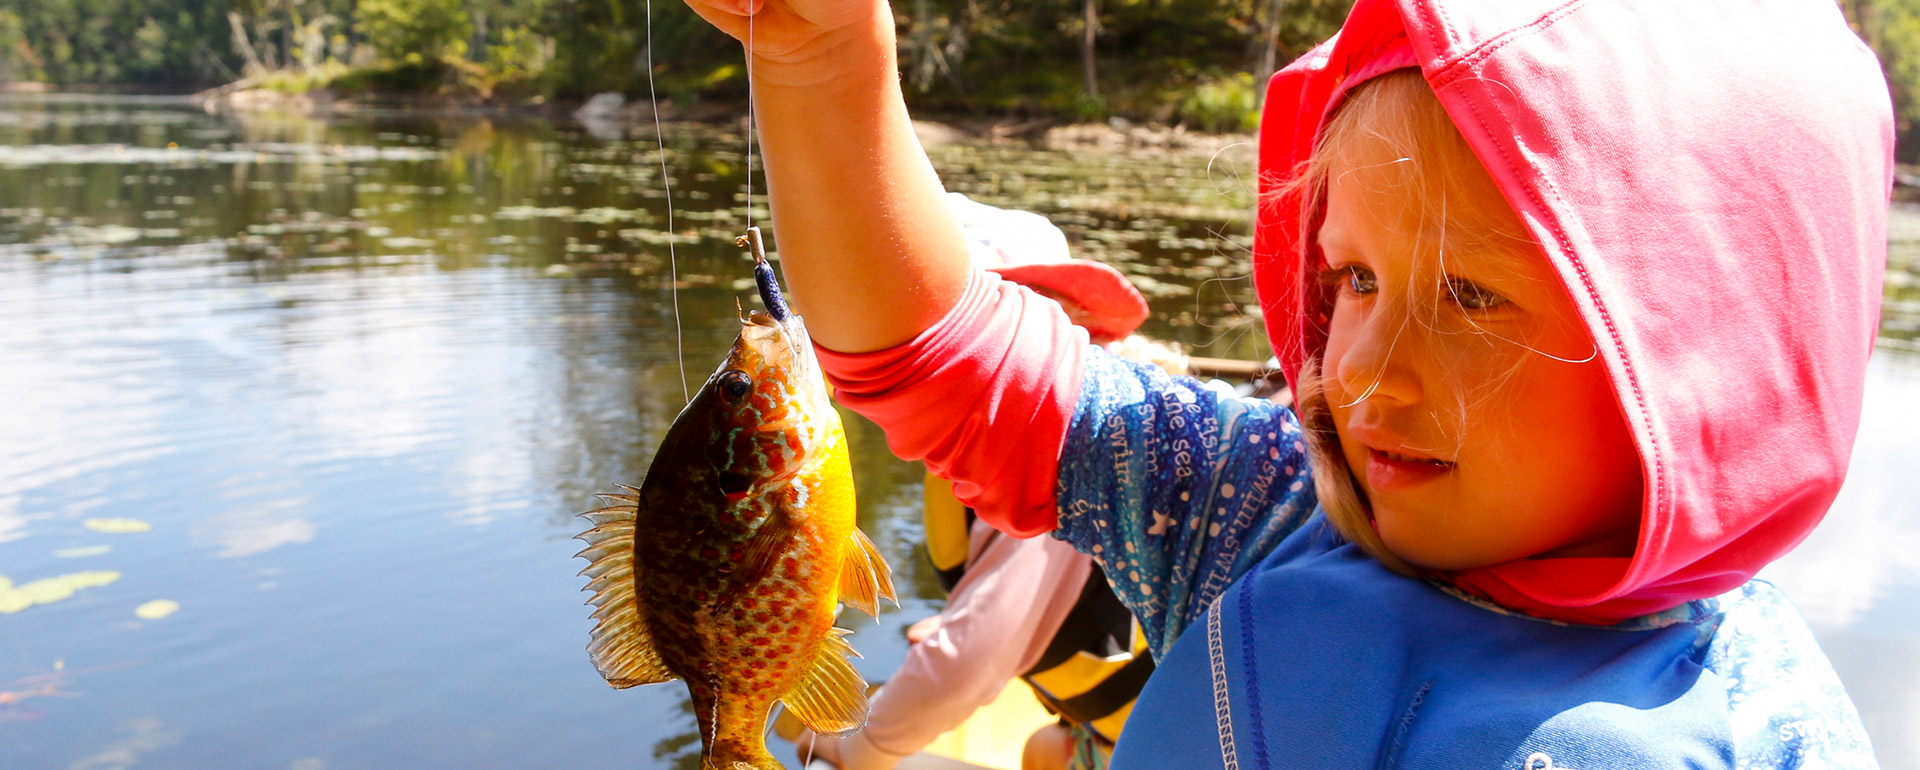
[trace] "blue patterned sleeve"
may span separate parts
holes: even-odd
[[[1724,615],[1709,648],[1705,667],[1720,674],[1728,683],[1729,718],[1737,767],[1776,770],[1807,770],[1833,768],[1872,770],[1878,765],[1859,714],[1805,620],[1781,591],[1763,580],[1752,580],[1719,599]]]
[[[1157,660],[1192,620],[1199,617],[1236,577],[1247,571],[1311,515],[1316,505],[1299,424],[1292,410],[1264,400],[1235,398],[1193,380],[1101,352],[1088,356],[1079,396],[1060,459],[1057,493],[1059,520],[1054,534],[1093,556],[1139,621]]]

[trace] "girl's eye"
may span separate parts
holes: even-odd
[[[1448,291],[1454,302],[1464,309],[1475,310],[1491,309],[1508,303],[1509,300],[1470,281],[1451,277],[1447,282]]]
[[[1355,295],[1371,294],[1377,291],[1377,276],[1368,268],[1356,265],[1349,265],[1323,271],[1320,275],[1320,280],[1323,285],[1335,287],[1344,292],[1349,292]]]

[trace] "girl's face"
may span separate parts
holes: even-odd
[[[1330,170],[1324,222],[1316,237],[1327,265],[1321,277],[1337,290],[1322,371],[1342,453],[1369,505],[1378,534],[1391,552],[1416,566],[1443,571],[1470,569],[1528,557],[1631,555],[1637,541],[1643,480],[1636,449],[1595,346],[1552,268],[1532,243],[1464,237],[1456,220],[1450,247],[1442,249],[1446,217],[1437,223],[1406,202],[1399,163],[1335,164]]]

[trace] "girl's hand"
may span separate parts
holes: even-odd
[[[905,635],[910,644],[917,644],[924,641],[938,631],[942,624],[942,616],[936,614],[910,625],[905,631]]]
[[[899,84],[892,12],[885,0],[685,0],[702,17],[741,41],[752,40],[749,64],[777,250],[793,308],[805,317],[812,340],[819,346],[847,354],[898,346],[934,324],[959,302],[971,276],[964,237],[944,201],[941,184],[913,132]]]
[[[887,0],[685,0],[696,13],[727,34],[741,41],[755,58],[756,79],[771,77],[783,85],[810,85],[841,74],[840,68],[877,65],[868,57],[840,57],[833,55],[852,41],[871,41],[876,34],[891,38],[894,24]]]

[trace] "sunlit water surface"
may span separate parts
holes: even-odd
[[[749,268],[730,241],[745,222],[743,138],[725,127],[670,127],[665,158],[676,204],[668,231],[660,153],[649,131],[612,137],[530,119],[374,114],[330,122],[290,116],[215,117],[170,100],[45,98],[0,101],[0,574],[16,584],[94,570],[120,573],[117,581],[0,617],[0,768],[372,768],[697,767],[697,741],[678,686],[611,692],[588,663],[574,513],[617,481],[637,482],[684,397],[678,347],[695,388],[731,339]],[[1770,572],[1805,610],[1867,719],[1886,767],[1920,765],[1920,505],[1920,357],[1913,354],[1920,214],[1896,210],[1896,271],[1850,482],[1826,525]],[[994,203],[1039,209],[1067,228],[1079,251],[1120,264],[1154,299],[1153,333],[1219,357],[1259,356],[1262,339],[1244,313],[1248,147],[1207,155],[1132,155],[959,145],[934,151],[948,184]],[[894,563],[904,605],[876,623],[848,614],[867,677],[883,679],[904,656],[901,625],[937,610],[937,589],[918,552],[918,468],[890,458],[876,429],[850,419],[864,526]],[[117,517],[150,523],[148,532],[98,532],[85,522]],[[177,613],[144,619],[134,611],[154,599],[178,602]]]

